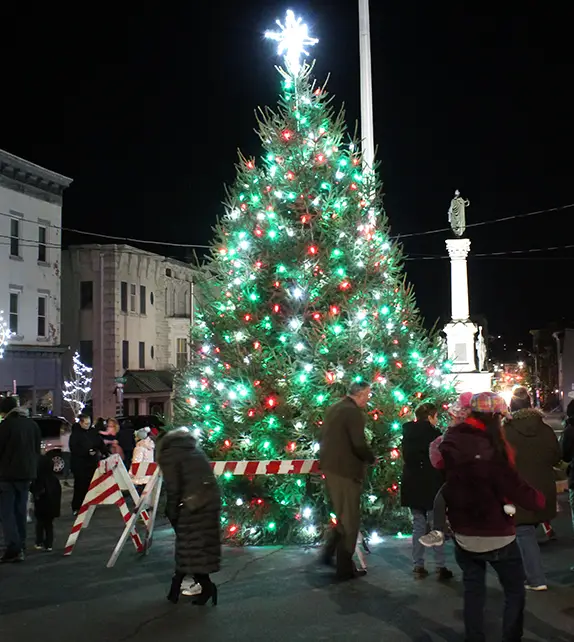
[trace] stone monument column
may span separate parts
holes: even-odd
[[[447,339],[448,358],[453,362],[453,371],[460,372],[471,372],[476,371],[475,340],[474,338],[478,329],[476,325],[470,321],[467,258],[470,248],[470,240],[465,238],[446,239],[446,245],[451,264],[451,321],[444,329]]]
[[[447,214],[455,238],[447,239],[446,244],[451,266],[451,321],[443,328],[447,341],[447,355],[452,364],[453,377],[458,392],[470,392],[474,393],[491,390],[491,373],[481,371],[485,368],[486,348],[482,334],[475,340],[479,328],[470,319],[469,292],[467,260],[471,244],[469,238],[463,238],[466,227],[466,208],[470,204],[468,200],[463,199],[457,189]]]

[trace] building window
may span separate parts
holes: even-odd
[[[128,309],[128,286],[127,282],[121,282],[120,286],[121,302],[120,300],[121,308],[121,312],[127,313]]]
[[[150,350],[150,354],[152,361],[154,358],[154,346],[151,346]]]
[[[145,369],[145,342],[139,342],[139,368],[141,369]]]
[[[20,221],[16,219],[11,219],[10,234],[10,255],[14,257],[20,257],[19,249],[20,251]]]
[[[146,291],[146,286],[140,286],[140,314],[142,315],[146,315],[146,306],[147,302]]]
[[[187,351],[187,339],[183,338],[178,338],[176,344],[176,367],[180,369],[185,367],[187,364],[187,360],[188,356]]]
[[[10,295],[10,301],[9,324],[9,328],[11,332],[16,335],[18,334],[18,324],[19,302],[19,293],[11,292]]]
[[[92,309],[93,305],[93,281],[80,281],[80,309]]]
[[[169,289],[165,288],[165,315],[168,316],[169,316],[169,307],[168,290]]]
[[[37,337],[46,337],[47,324],[46,320],[47,310],[47,297],[43,296],[38,296],[38,305],[37,328]]]
[[[130,311],[132,312],[136,312],[136,285],[134,284],[130,284]]]
[[[166,268],[165,273],[167,278],[168,277],[172,277],[172,272],[171,268]]]
[[[125,340],[123,341],[122,342],[122,368],[125,370],[129,369],[129,341]]]
[[[93,342],[90,340],[86,340],[84,341],[80,341],[79,349],[80,359],[83,364],[89,367],[93,367]]]
[[[153,307],[154,303],[154,293],[152,292],[150,292],[150,303]]]
[[[38,261],[45,263],[47,260],[47,231],[46,227],[39,226],[38,231]]]

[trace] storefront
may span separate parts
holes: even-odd
[[[31,415],[62,414],[62,356],[68,349],[64,347],[19,346],[12,344],[7,347],[0,362],[0,393],[18,394],[20,401],[20,405],[29,409]]]

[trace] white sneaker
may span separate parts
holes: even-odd
[[[187,596],[192,596],[200,594],[202,590],[201,585],[197,583],[195,583],[188,587],[182,589],[182,595]]]
[[[436,530],[431,530],[428,534],[421,537],[419,541],[423,546],[427,547],[431,547],[440,546],[444,544],[445,538],[444,533],[440,531]]]
[[[525,587],[528,590],[540,592],[541,591],[547,591],[549,586],[545,585],[538,585],[534,586],[526,584]]]

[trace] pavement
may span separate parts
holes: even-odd
[[[149,556],[139,557],[128,543],[115,567],[107,570],[106,563],[122,530],[122,523],[116,507],[99,507],[88,529],[81,534],[72,556],[64,558],[61,553],[72,523],[72,516],[61,517],[56,528],[58,539],[54,553],[30,551],[25,563],[0,566],[0,641],[23,642],[39,639],[43,642],[172,642],[193,638],[215,642],[244,641],[255,642],[311,640],[318,641],[463,642],[461,574],[452,559],[451,545],[447,545],[450,565],[455,572],[455,581],[444,585],[432,577],[417,581],[411,576],[410,539],[384,538],[367,558],[369,569],[367,577],[348,583],[335,583],[329,570],[317,567],[317,549],[270,547],[224,548],[223,570],[213,577],[219,587],[219,606],[194,607],[189,597],[182,597],[178,606],[171,605],[165,598],[172,570],[173,534],[166,523],[159,523]],[[541,546],[550,586],[548,593],[528,594],[525,642],[572,642],[574,638],[574,574],[568,570],[574,563],[574,539],[568,513],[563,513],[556,521],[558,540]],[[500,641],[502,595],[495,578],[490,572],[487,618],[488,641]]]

